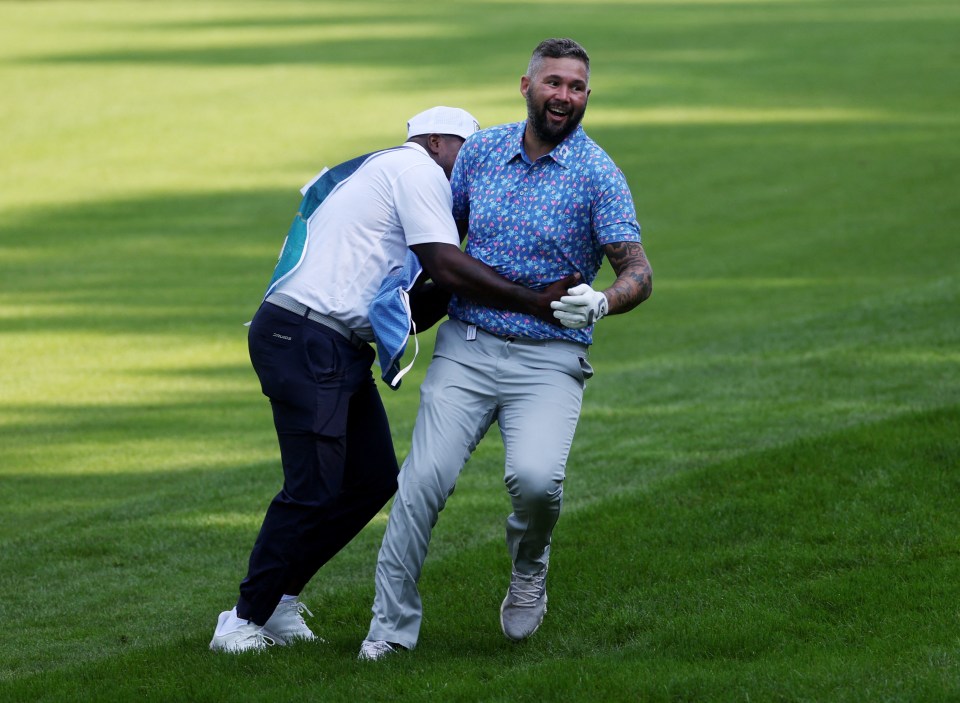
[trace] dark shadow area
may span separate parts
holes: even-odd
[[[152,332],[195,326],[241,325],[255,312],[299,200],[295,186],[288,192],[207,193],[158,196],[144,199],[72,205],[54,213],[27,212],[3,217],[3,240],[23,253],[16,266],[0,263],[4,288],[30,305],[40,305],[51,312],[4,320],[1,333],[27,332],[47,329]]]

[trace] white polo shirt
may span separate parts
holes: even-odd
[[[373,341],[373,334],[369,319],[369,307],[383,280],[391,270],[403,264],[408,246],[435,242],[459,245],[459,238],[452,214],[452,197],[449,183],[442,168],[432,160],[424,148],[409,141],[401,148],[381,153],[368,160],[348,179],[337,187],[316,210],[308,221],[309,236],[302,264],[275,289],[318,312],[337,319],[366,341]]]

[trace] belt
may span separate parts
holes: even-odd
[[[361,349],[368,346],[364,340],[338,320],[313,310],[292,298],[282,293],[274,293],[267,297],[265,301],[324,326],[338,333],[346,339],[357,348]]]
[[[589,349],[587,345],[571,340],[557,338],[543,339],[532,338],[513,335],[502,335],[491,332],[472,324],[458,320],[458,322],[468,328],[473,327],[477,331],[506,342],[514,344],[544,347],[563,347],[580,354],[587,354]],[[469,339],[469,329],[467,333]]]

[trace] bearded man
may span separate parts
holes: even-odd
[[[556,324],[454,295],[448,309],[449,319],[438,329],[434,355],[421,388],[421,401],[410,452],[399,474],[399,487],[378,558],[373,619],[358,658],[373,661],[417,645],[423,609],[417,587],[432,530],[467,459],[493,423],[498,423],[505,450],[505,483],[513,508],[506,520],[506,542],[513,565],[510,583],[500,609],[501,630],[508,639],[521,642],[540,628],[547,606],[546,582],[552,533],[560,513],[567,460],[579,416],[585,383],[594,373],[587,357],[594,325],[605,316],[630,311],[650,296],[653,276],[642,246],[632,197],[622,172],[581,127],[589,96],[590,59],[582,46],[570,39],[548,39],[537,46],[519,86],[529,113],[525,121],[479,131],[465,140],[451,178],[454,218],[467,238],[466,252],[511,281],[535,289],[574,273],[583,281],[552,305]],[[617,278],[605,291],[591,288],[605,255]]]

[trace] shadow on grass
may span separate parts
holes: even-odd
[[[295,188],[289,192],[219,193],[169,195],[133,200],[73,205],[46,217],[35,211],[4,216],[4,240],[10,248],[0,256],[7,319],[3,323],[3,333],[51,330],[74,331],[176,331],[177,325],[192,324],[206,327],[247,321],[256,309],[297,204]]]

